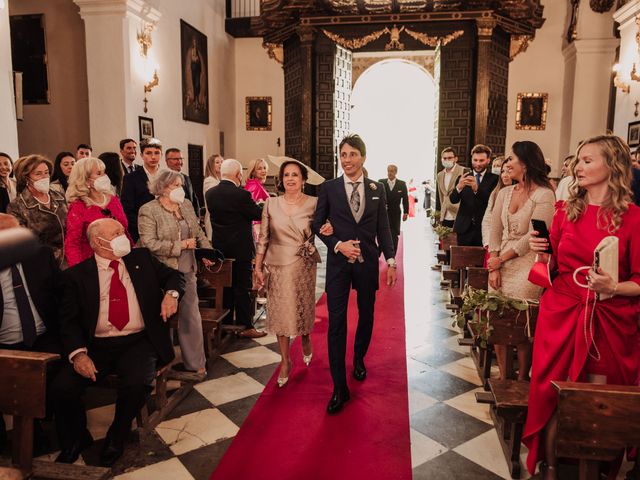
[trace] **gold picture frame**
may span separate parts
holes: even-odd
[[[251,131],[272,131],[272,97],[246,97],[246,130]]]
[[[545,130],[546,125],[548,102],[548,93],[518,93],[517,99],[516,118],[516,129],[521,130]]]

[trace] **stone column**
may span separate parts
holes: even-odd
[[[14,95],[10,32],[9,19],[9,14],[7,2],[0,2],[0,103],[3,107],[0,110],[0,140],[1,150],[8,154],[15,160],[19,153],[17,128]]]
[[[491,46],[493,30],[496,25],[495,19],[491,18],[476,19],[478,40],[477,61],[476,94],[475,123],[474,134],[474,144],[482,143],[486,144],[489,108],[491,68]]]
[[[80,14],[85,23],[90,130],[92,146],[96,152],[117,150],[117,142],[124,137],[138,138],[138,126],[134,115],[128,115],[134,98],[139,98],[132,95],[132,89],[137,88],[142,90],[144,83],[150,80],[142,78],[140,66],[142,58],[139,54],[139,47],[134,33],[141,29],[144,22],[155,23],[160,19],[160,12],[143,0],[73,0],[80,8]]]
[[[300,161],[307,165],[311,165],[311,160],[313,144],[312,140],[314,135],[313,128],[313,91],[314,77],[313,73],[314,55],[314,42],[316,34],[315,30],[311,27],[300,27],[298,30],[298,35],[300,39],[302,78],[301,119],[301,156]]]

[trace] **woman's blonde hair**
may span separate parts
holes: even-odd
[[[40,164],[45,163],[49,170],[49,176],[51,176],[53,171],[53,165],[50,160],[42,155],[36,154],[21,157],[15,162],[13,170],[16,181],[16,189],[19,194],[27,187],[28,178],[31,172],[39,166]]]
[[[69,176],[67,189],[65,194],[68,204],[78,199],[83,200],[86,204],[90,203],[89,197],[90,189],[87,182],[92,173],[93,168],[104,171],[106,167],[103,161],[98,158],[92,157],[86,157],[77,161],[73,167]],[[112,185],[109,193],[113,195],[116,192]]]
[[[205,177],[212,177],[216,178],[220,181],[220,176],[215,173],[215,161],[218,157],[219,158],[223,159],[222,155],[218,154],[214,154],[207,158],[205,169]]]
[[[609,172],[608,180],[609,194],[600,208],[597,220],[597,227],[610,233],[616,232],[621,225],[622,218],[632,200],[631,184],[632,180],[632,166],[629,146],[619,137],[614,135],[600,135],[585,140],[581,142],[576,152],[575,158],[570,161],[569,168],[574,180],[569,187],[569,197],[565,205],[565,210],[569,220],[576,221],[585,213],[588,205],[586,189],[579,186],[576,180],[576,170],[581,149],[586,145],[593,144],[597,145],[600,149]]]
[[[255,172],[260,162],[263,162],[268,170],[268,165],[265,159],[261,158],[258,158],[250,162],[248,169],[247,168],[248,174],[248,178],[251,179],[255,178]]]

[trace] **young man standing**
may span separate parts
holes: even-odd
[[[397,250],[401,228],[401,220],[406,221],[408,216],[409,208],[408,192],[406,182],[397,179],[398,167],[390,163],[387,168],[387,178],[379,180],[384,186],[387,199],[387,210],[392,236],[394,247],[394,251],[398,251]]]

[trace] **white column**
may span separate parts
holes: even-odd
[[[15,107],[13,81],[10,32],[9,21],[9,15],[7,2],[0,0],[0,106],[0,151],[3,151],[9,155],[15,160],[18,155],[18,140]]]
[[[158,22],[161,13],[143,0],[73,0],[80,8],[80,14],[85,23],[90,129],[92,146],[96,152],[117,150],[117,142],[124,137],[138,138],[138,126],[132,115],[128,115],[133,99],[140,95],[131,95],[136,88],[142,90],[145,82],[150,79],[144,79],[139,67],[140,63],[139,48],[135,33],[142,28],[143,22]]]
[[[640,82],[631,80],[630,73],[635,63],[637,74],[640,75],[640,45],[637,40],[637,35],[640,31],[640,26],[636,22],[636,18],[640,13],[640,0],[632,0],[615,12],[614,18],[619,24],[620,40],[619,69],[621,82],[622,81],[630,86],[630,93],[624,93],[621,89],[617,89],[616,94],[615,111],[614,132],[627,141],[628,123],[640,120],[640,114],[636,115],[636,108],[635,103],[640,100]]]

